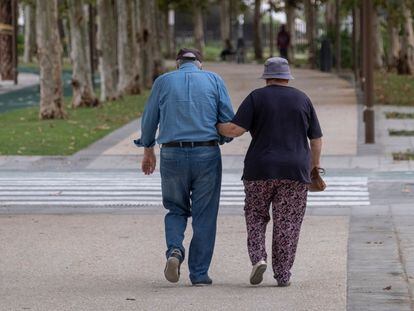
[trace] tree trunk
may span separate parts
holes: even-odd
[[[401,47],[398,68],[398,74],[414,74],[414,40],[413,21],[411,11],[404,3],[403,5],[404,22],[403,27],[403,34],[401,42]]]
[[[97,37],[97,26],[96,22],[97,18],[96,9],[96,5],[92,4],[88,4],[87,7],[87,13],[84,14],[88,16],[88,27],[90,47],[89,50],[89,57],[91,64],[91,68],[92,84],[94,88],[94,77],[96,72],[98,68]]]
[[[389,71],[391,71],[397,68],[397,66],[399,58],[399,54],[401,49],[401,45],[399,32],[396,25],[395,24],[392,20],[388,20],[387,24],[387,28],[389,39],[389,49],[387,55],[387,67]]]
[[[312,69],[316,68],[316,44],[315,39],[316,35],[315,10],[315,6],[311,0],[306,0],[305,2],[306,26],[306,34],[308,43],[309,51],[309,56],[308,61]]]
[[[38,53],[38,57],[40,69],[40,111],[39,115],[41,119],[45,119],[64,118],[65,114],[64,112],[63,89],[61,73],[62,66],[61,61],[62,49],[57,24],[58,17],[57,0],[36,0],[36,26]]]
[[[294,61],[294,56],[295,52],[294,48],[296,39],[295,27],[296,9],[293,5],[288,2],[290,1],[285,1],[286,8],[284,9],[286,10],[287,30],[290,36],[290,43],[288,51],[288,56],[289,62],[293,63]]]
[[[165,35],[161,33],[161,23],[162,18],[156,1],[152,1],[150,2],[152,28],[154,33],[154,40],[152,40],[152,47],[153,59],[154,63],[153,66],[152,79],[154,80],[163,73],[163,68],[164,66],[162,52],[162,45],[161,43],[163,39],[163,35]]]
[[[195,46],[202,54],[203,56],[204,52],[205,42],[204,39],[204,30],[203,15],[202,8],[201,4],[197,1],[193,1],[193,12],[194,34]]]
[[[342,60],[341,49],[341,28],[340,7],[340,0],[336,0],[335,3],[335,55],[336,71],[339,72],[341,71],[341,64]]]
[[[13,57],[12,52],[13,48],[12,33],[13,35],[12,26],[12,0],[0,0],[0,24],[6,24],[8,29],[0,32],[0,74],[1,80],[14,80]]]
[[[175,44],[175,13],[174,9],[169,9],[167,12],[166,17],[167,33],[166,40],[167,54],[169,58],[174,59],[176,53],[175,50],[176,49]]]
[[[132,18],[133,26],[133,42],[135,51],[134,64],[133,62],[134,69],[136,73],[139,77],[139,85],[141,91],[143,84],[143,79],[141,67],[141,57],[140,34],[141,30],[140,17],[140,12],[139,1],[141,0],[133,0],[133,20]]]
[[[98,106],[100,103],[94,93],[92,85],[91,65],[89,53],[89,44],[87,18],[86,17],[84,7],[84,0],[68,0],[68,11],[70,26],[72,47],[71,52],[71,56],[73,68],[72,83],[73,90],[72,107],[91,107]]]
[[[374,36],[374,42],[373,46],[374,50],[374,67],[375,69],[379,69],[383,68],[384,64],[384,52],[382,35],[381,28],[381,18],[379,14],[378,9],[374,9],[374,13],[372,17],[373,18]]]
[[[71,33],[69,20],[66,18],[62,18],[58,20],[58,31],[60,36],[60,40],[62,44],[63,52],[63,57],[68,57],[70,58],[72,47],[72,45],[70,33]]]
[[[24,38],[24,53],[23,62],[27,63],[31,62],[34,55],[36,51],[36,31],[35,22],[36,24],[35,17],[35,8],[30,4],[26,4],[24,7],[24,21],[25,25]]]
[[[360,44],[361,23],[359,7],[355,2],[352,8],[352,66],[354,74],[355,80],[359,82],[360,55],[360,48],[359,50]]]
[[[117,60],[117,32],[115,10],[112,0],[98,0],[97,3],[98,37],[98,46],[99,50],[98,54],[100,59],[99,66],[101,81],[101,101],[114,100],[118,97],[117,88],[118,75]]]
[[[230,26],[231,28],[230,19],[230,1],[232,0],[220,0],[220,26],[221,38],[223,47],[226,47],[226,40],[230,40]]]
[[[263,55],[261,27],[261,10],[260,12],[261,4],[262,0],[255,0],[254,15],[254,23],[253,27],[254,35],[254,49],[255,59],[259,61],[263,60]]]
[[[145,0],[139,0],[140,26],[140,33],[139,40],[140,38],[141,64],[141,69],[143,85],[144,87],[149,88],[152,86],[153,79],[153,75],[154,61],[152,50],[154,37],[153,24],[151,20],[151,7],[149,1]]]
[[[273,17],[272,15],[273,11],[271,7],[269,10],[269,50],[270,48],[269,58],[274,57],[274,49],[275,37],[274,32]]]
[[[138,57],[136,51],[136,45],[134,35],[134,8],[132,0],[117,0],[118,24],[118,58],[119,72],[118,91],[120,95],[126,94],[128,95],[140,93],[140,88],[139,73],[137,72],[137,68],[135,60]]]
[[[327,1],[325,7],[326,7],[325,12],[325,21],[327,28],[328,36],[334,32],[335,24],[335,3],[332,1]]]

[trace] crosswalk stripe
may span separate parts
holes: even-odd
[[[69,199],[77,200],[82,201],[93,201],[97,200],[101,201],[110,200],[118,201],[127,200],[134,201],[148,200],[161,201],[161,196],[111,196],[105,195],[98,198],[94,196],[61,196],[63,197],[55,196],[22,196],[18,197],[12,196],[2,196],[2,200],[13,201],[43,201],[63,201]],[[311,201],[327,201],[331,200],[332,201],[336,200],[341,201],[355,201],[364,200],[366,197],[325,197],[316,199],[311,197],[308,199]],[[244,196],[235,197],[221,196],[221,201],[244,201]]]
[[[101,202],[97,201],[92,203],[88,201],[78,201],[46,202],[48,201],[40,202],[32,201],[22,202],[18,202],[18,204],[14,201],[4,201],[0,203],[0,207],[21,206],[58,206],[56,207],[65,206],[86,206],[91,208],[96,207],[126,206],[158,206],[162,205],[158,202],[150,201],[124,201],[120,202],[112,201],[103,201]],[[348,202],[334,201],[329,202],[308,202],[307,206],[366,206],[371,205],[369,201]],[[220,202],[220,206],[231,206],[240,207],[244,206],[244,202]]]
[[[143,191],[154,192],[160,192],[160,186],[156,187],[145,187],[147,186],[129,187],[124,186],[112,187],[65,187],[66,190],[62,190],[66,193],[70,192],[85,193],[89,193],[93,192],[98,194],[106,191],[111,190],[111,193],[119,192],[120,195],[127,192],[134,193],[138,193]],[[40,187],[42,186],[28,186],[26,187],[0,187],[0,194],[3,193],[11,192],[15,194],[22,194],[22,195],[31,191],[35,193],[40,194],[42,191],[47,192],[56,192],[56,190],[61,190],[63,186]],[[363,188],[347,187],[343,187],[337,188],[333,187],[329,187],[322,193],[332,193],[340,191],[345,191],[347,192],[352,191],[356,193],[362,193],[366,194],[367,190]],[[240,191],[244,192],[244,187],[222,187],[222,191],[236,191],[239,193]]]
[[[82,172],[69,173],[47,172],[40,172],[27,175],[17,174],[0,178],[0,207],[19,206],[85,206],[94,207],[117,206],[158,206],[162,204],[161,185],[160,175],[144,176],[132,173],[120,172],[116,173]],[[324,178],[328,185],[325,192],[309,193],[308,198],[308,206],[363,206],[370,205],[367,177],[351,177],[334,176]],[[221,206],[243,206],[245,197],[243,184],[238,175],[224,174],[221,195]]]
[[[24,191],[17,193],[13,192],[9,192],[5,194],[0,193],[0,197],[4,199],[8,197],[14,198],[17,195],[21,197],[27,197],[34,196],[39,197],[43,196],[47,197],[48,196],[52,197],[57,196],[77,196],[75,195],[90,196],[102,195],[121,196],[123,197],[128,196],[134,196],[136,199],[140,196],[150,195],[157,196],[161,197],[161,191],[157,192],[144,191],[134,192],[118,192],[114,191],[108,192],[73,192],[69,191],[49,192],[33,192],[25,193]],[[307,194],[310,197],[323,197],[328,195],[333,196],[341,196],[346,198],[355,197],[361,197],[368,196],[368,192],[352,192],[340,191],[342,192],[312,193]],[[221,192],[221,196],[236,197],[244,196],[244,192]]]
[[[100,172],[98,173],[90,173],[80,172],[68,173],[48,172],[46,173],[36,172],[37,176],[30,176],[26,175],[24,180],[28,180],[32,181],[37,180],[49,180],[53,181],[58,180],[68,180],[68,175],[70,175],[70,178],[76,177],[77,180],[94,180],[98,181],[105,180],[147,180],[155,180],[160,179],[161,175],[159,173],[155,173],[149,176],[145,176],[140,174],[131,173],[109,174]],[[355,181],[357,180],[362,181],[366,181],[368,177],[362,176],[329,176],[324,178],[324,180],[333,181],[337,180],[342,181]],[[0,181],[4,181],[13,180],[21,181],[24,174],[20,176],[16,176],[0,177]],[[240,181],[239,175],[235,175],[236,179]],[[223,174],[223,180],[226,180],[226,174]],[[231,176],[229,179],[234,180]]]
[[[81,190],[61,190],[61,188],[57,189],[58,190],[40,188],[38,191],[29,190],[21,191],[12,190],[4,191],[0,190],[0,196],[46,196],[55,196],[59,195],[64,196],[72,196],[76,195],[89,196],[102,195],[121,196],[130,195],[134,196],[145,195],[150,195],[161,196],[161,190],[147,190],[125,191],[114,190],[110,191],[105,190],[103,191],[99,191],[93,190],[89,191]],[[343,191],[327,191],[320,193],[311,193],[307,196],[313,197],[314,196],[322,197],[327,196],[337,196],[341,195],[345,197],[360,196],[367,196],[369,192],[363,191],[357,191],[353,192]],[[222,196],[237,196],[244,195],[244,191],[227,191],[223,190],[221,193]]]
[[[27,186],[29,187],[33,185],[48,186],[53,186],[57,184],[64,186],[82,186],[86,187],[91,186],[119,186],[119,185],[123,186],[126,184],[130,186],[138,186],[142,185],[151,186],[156,186],[160,184],[160,182],[151,182],[137,183],[125,181],[126,182],[117,182],[115,183],[111,182],[99,181],[99,183],[95,183],[87,182],[83,183],[79,181],[75,182],[37,182],[39,183],[33,182],[29,182],[23,181],[25,182],[8,182],[0,183],[0,187],[23,186]],[[326,182],[329,183],[329,186],[364,186],[368,183],[362,181],[354,182]],[[236,186],[243,187],[243,183],[238,183],[223,183],[222,185],[223,187],[230,186]]]

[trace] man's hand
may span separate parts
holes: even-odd
[[[154,148],[144,148],[144,156],[142,160],[142,170],[145,175],[149,175],[153,173],[155,169],[156,165],[156,158],[154,150]]]

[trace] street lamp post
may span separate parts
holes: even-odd
[[[373,76],[374,67],[372,54],[373,56],[373,39],[372,41],[373,35],[372,15],[373,13],[373,4],[372,0],[363,0],[363,27],[364,29],[363,34],[364,38],[363,51],[363,62],[362,66],[364,66],[364,91],[365,107],[364,111],[365,133],[365,143],[370,144],[375,143],[375,133],[374,110]]]
[[[336,71],[339,73],[341,70],[341,32],[340,13],[340,0],[336,0],[335,3],[335,14],[336,26],[335,24],[336,31],[335,29],[336,35],[335,53],[336,59]]]

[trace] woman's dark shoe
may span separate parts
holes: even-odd
[[[192,282],[192,285],[195,286],[199,287],[208,286],[212,285],[212,280],[211,278],[207,276],[205,279],[198,281]]]
[[[250,277],[250,284],[255,285],[256,285],[260,284],[263,280],[263,275],[267,268],[267,264],[266,261],[262,260],[261,260],[253,266],[252,271]]]
[[[165,278],[170,282],[174,283],[178,282],[180,275],[180,266],[183,258],[180,250],[176,249],[174,249],[171,253],[167,260],[166,266],[164,272]]]
[[[284,281],[286,282],[282,281],[277,281],[278,287],[286,287],[290,286],[291,282],[290,284],[290,281]]]

